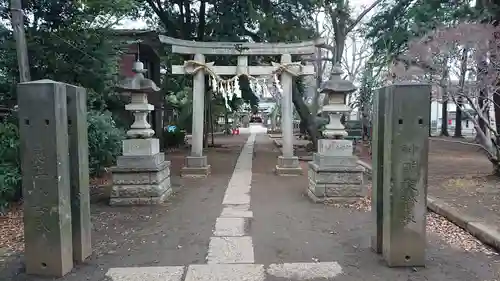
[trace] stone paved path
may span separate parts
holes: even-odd
[[[116,250],[93,259],[62,280],[71,281],[256,281],[323,280],[356,281],[363,280],[378,281],[399,280],[403,281],[436,280],[464,281],[479,280],[499,280],[499,259],[482,253],[465,252],[448,244],[429,232],[428,237],[428,266],[424,268],[391,269],[386,267],[380,257],[369,249],[370,213],[353,209],[313,204],[303,195],[307,185],[307,177],[277,177],[273,171],[279,151],[265,134],[249,134],[237,159],[225,154],[219,155],[224,159],[207,180],[187,180],[182,182],[183,186],[167,210],[160,207],[138,208],[133,211],[156,217],[146,223],[136,222],[141,227],[133,233],[134,239],[117,242]],[[20,277],[14,281],[35,280],[39,279]],[[116,212],[125,212],[130,209],[113,209]],[[229,174],[226,167],[234,167]],[[125,233],[131,229],[120,229]]]
[[[252,133],[249,137],[238,159],[231,178],[228,183],[222,203],[222,213],[216,220],[212,236],[209,243],[206,264],[195,264],[187,266],[153,267],[131,267],[112,268],[106,273],[107,278],[117,281],[132,281],[136,280],[151,281],[161,280],[176,281],[200,281],[204,280],[223,281],[237,280],[262,281],[266,280],[266,274],[277,277],[290,278],[296,277],[300,279],[309,280],[317,278],[334,277],[342,272],[339,264],[335,262],[287,263],[270,264],[266,270],[263,264],[256,264],[254,254],[254,246],[250,230],[253,213],[250,209],[250,192],[252,184],[252,167],[256,134]]]
[[[251,134],[248,139],[239,157],[223,197],[220,216],[216,219],[208,247],[206,263],[171,267],[111,268],[106,275],[114,281],[152,280],[187,281],[207,280],[220,281],[238,280],[255,281],[290,280],[471,280],[493,280],[497,275],[498,265],[492,262],[491,258],[480,254],[463,253],[443,243],[430,234],[429,265],[426,269],[388,269],[380,258],[369,250],[368,237],[370,214],[358,211],[312,204],[302,195],[307,182],[305,177],[276,177],[272,172],[278,152],[267,136]]]

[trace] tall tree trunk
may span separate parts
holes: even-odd
[[[24,25],[24,15],[22,9],[22,0],[11,0],[11,8],[12,18],[11,24],[13,28],[14,37],[16,42],[17,57],[18,63],[18,67],[20,78],[20,82],[26,82],[30,81],[30,72],[28,54],[25,32]]]
[[[307,106],[304,102],[297,86],[294,82],[293,84],[292,95],[292,100],[295,108],[301,120],[301,121],[305,121],[308,133],[311,138],[312,144],[315,151],[317,150],[317,142],[319,138],[319,132],[316,123],[315,116],[312,115]]]
[[[443,89],[442,105],[441,112],[442,117],[441,122],[441,130],[440,135],[443,136],[449,136],[448,129],[448,97],[446,93],[445,94],[446,89]]]
[[[494,108],[495,124],[495,129],[497,133],[497,135],[500,131],[500,91],[497,90],[493,95]],[[500,139],[497,138],[495,141],[498,146],[500,143]],[[500,85],[497,85],[497,87],[500,86]]]
[[[486,82],[484,80],[487,74],[488,64],[486,56],[480,56],[478,63],[478,72],[477,79],[479,83],[477,84],[482,85],[479,92],[478,101],[478,105],[480,111],[485,107],[485,102],[488,96],[488,90],[485,86]],[[477,0],[476,3],[475,8],[478,12],[483,13],[488,11],[484,11],[485,7],[485,0]],[[478,124],[479,128],[483,133],[487,134],[487,129],[486,124],[484,119],[478,117]],[[498,111],[495,106],[495,119],[496,117]],[[482,23],[486,23],[490,20],[488,19],[482,21]],[[480,135],[476,131],[476,136]],[[480,112],[480,114],[484,114],[484,112]],[[497,52],[493,52],[493,55]],[[477,136],[476,139],[478,141]],[[491,59],[494,60],[494,58]]]
[[[497,82],[495,91],[493,94],[493,103],[495,123],[495,129],[497,134],[497,136],[500,131],[500,92],[499,88],[500,86],[500,82]],[[491,53],[493,53],[491,59],[497,66],[499,62],[498,54],[497,56],[499,50],[498,49]],[[493,24],[497,28],[500,23],[500,15],[497,10]],[[500,144],[500,138],[496,138],[496,145],[499,146]],[[497,163],[496,168],[496,172],[500,169],[499,165]],[[497,40],[499,39],[499,35],[497,34],[496,33],[495,38]],[[489,110],[486,110],[488,114],[489,116]],[[500,158],[500,155],[496,156]],[[484,96],[487,97],[487,95]]]
[[[449,99],[448,92],[448,86],[446,83],[449,77],[449,72],[448,63],[449,59],[450,58],[446,57],[444,62],[443,67],[440,83],[440,85],[442,92],[442,104],[441,113],[442,117],[441,122],[441,128],[440,135],[443,136],[449,136],[448,127],[448,103]]]
[[[210,94],[209,102],[208,107],[209,105],[209,122],[211,137],[211,144],[213,148],[214,144],[214,124],[213,111],[212,98]]]
[[[465,81],[467,70],[467,65],[469,48],[464,48],[462,52],[461,60],[460,75],[459,80],[460,96],[456,99],[457,103],[456,109],[455,128],[454,137],[462,137],[462,119],[463,99],[462,95],[466,94],[465,93]]]
[[[316,48],[315,60],[316,74],[316,88],[312,102],[311,109],[311,113],[315,116],[317,115],[319,107],[319,98],[320,94],[317,90],[321,88],[323,74],[324,72],[323,64],[322,59],[322,52],[321,48]]]
[[[225,109],[224,116],[224,124],[225,122],[224,129],[224,134],[228,135],[230,134],[229,119],[229,114],[228,109],[225,105],[224,108]]]
[[[489,115],[486,102],[487,102],[488,92],[486,85],[489,82],[485,82],[486,74],[487,76],[488,62],[486,61],[486,57],[482,56],[479,60],[478,65],[478,72],[477,79],[480,86],[479,94],[478,99],[478,107],[479,113],[486,116]],[[485,120],[482,118],[478,118],[478,126],[481,131],[486,134],[488,131]],[[497,110],[497,108],[495,105],[495,119],[497,118],[497,114],[500,113],[500,110]],[[493,96],[495,102],[495,93]],[[492,60],[496,59],[492,57]],[[476,137],[478,135],[476,131]]]
[[[483,89],[480,90],[478,98],[478,105],[479,109],[481,109],[485,107],[485,99],[487,95],[487,90],[483,88]],[[480,129],[484,132],[486,132],[486,126],[485,122],[482,118],[478,118],[478,124]],[[495,119],[497,114],[496,110],[495,109]],[[492,98],[495,100],[495,97]]]
[[[462,119],[463,97],[458,97],[457,100],[456,112],[455,125],[454,135],[453,137],[459,138],[463,137],[462,134]]]
[[[199,41],[203,41],[204,39],[206,23],[206,1],[204,0],[202,0],[200,4],[200,7],[198,21],[197,40]]]

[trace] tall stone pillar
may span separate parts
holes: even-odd
[[[342,71],[339,66],[334,66],[332,79],[327,82],[321,91],[327,95],[325,97],[326,101],[322,111],[327,113],[329,117],[329,122],[325,127],[323,134],[326,138],[318,141],[318,152],[313,154],[313,161],[309,163],[308,177],[309,177],[308,195],[315,202],[321,202],[326,201],[338,203],[348,203],[353,202],[359,199],[363,196],[363,176],[364,168],[358,165],[357,157],[353,155],[353,146],[352,141],[343,139],[347,134],[344,127],[340,122],[341,114],[350,112],[351,109],[344,103],[346,95],[355,91],[355,86],[349,81],[341,79]]]
[[[293,105],[292,98],[293,78],[291,74],[284,71],[281,75],[281,82],[283,90],[283,94],[281,102],[282,116],[282,124],[281,122],[282,129],[283,141],[282,154],[283,152],[282,158],[289,158],[293,157]],[[281,59],[281,64],[287,64],[292,62],[290,55],[283,55]]]
[[[25,262],[27,274],[39,275],[49,277],[62,277],[73,269],[73,256],[70,177],[70,163],[68,143],[68,130],[66,84],[48,80],[41,80],[18,84],[19,121],[21,146],[22,180],[24,203]]]
[[[87,100],[86,89],[71,85],[66,85],[68,122],[70,169],[71,202],[72,218],[73,254],[74,261],[83,262],[92,254],[91,239],[91,233],[92,227],[91,223],[90,210],[89,175],[89,163],[87,109]]]
[[[148,94],[154,93],[160,90],[153,81],[144,77],[143,73],[146,71],[143,67],[142,62],[136,62],[133,69],[135,73],[134,77],[125,79],[117,87],[117,91],[131,94],[131,103],[125,106],[126,110],[133,112],[134,117],[134,121],[127,133],[127,139],[123,141],[123,155],[118,157],[117,162],[117,166],[112,168],[113,186],[110,201],[110,205],[132,205],[155,204],[161,203],[168,197],[171,192],[170,177],[170,162],[165,160],[165,154],[160,151],[158,138],[154,138],[154,132],[147,120],[148,114],[155,108],[148,101]]]
[[[299,175],[303,173],[299,163],[298,157],[293,155],[293,144],[294,140],[293,129],[293,103],[292,99],[293,81],[293,75],[286,70],[281,72],[281,82],[283,91],[281,99],[281,127],[283,139],[282,152],[282,156],[278,156],[278,163],[276,167],[276,171],[277,175]],[[281,58],[281,65],[288,69],[292,61],[291,55],[285,53]]]
[[[207,161],[207,157],[203,155],[203,141],[204,119],[205,80],[205,73],[202,67],[194,73],[193,88],[193,105],[192,128],[191,151],[191,155],[186,157],[185,167],[182,168],[181,173],[183,177],[205,177],[210,174],[211,168]],[[205,63],[205,56],[202,54],[195,54],[194,60],[203,64]]]
[[[375,224],[375,231],[371,237],[371,248],[377,253],[382,253],[383,214],[383,174],[384,170],[383,166],[384,152],[384,135],[385,105],[387,98],[388,87],[380,88],[373,98],[373,108],[372,153],[372,166],[373,170],[372,175],[371,214],[372,212],[372,218]]]
[[[401,266],[425,266],[426,236],[426,208],[428,161],[428,132],[430,109],[431,85],[403,83],[389,86],[385,90],[386,99],[384,107],[384,128],[383,159],[382,166],[383,186],[377,184],[376,189],[382,188],[383,192],[382,247],[382,254],[388,265],[392,267]]]

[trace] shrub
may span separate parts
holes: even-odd
[[[88,128],[89,150],[89,167],[91,175],[95,176],[101,174],[105,168],[113,165],[116,161],[116,157],[121,153],[122,145],[122,141],[125,136],[125,132],[121,129],[117,128],[115,121],[114,121],[110,112],[89,111],[88,116]]]
[[[0,212],[6,207],[8,203],[19,200],[22,196],[21,189],[21,173],[19,153],[19,136],[18,127],[13,123],[6,121],[0,122]]]
[[[123,130],[117,128],[109,112],[88,111],[89,160],[89,167],[91,175],[98,175],[103,172],[105,167],[109,167],[115,163],[117,155],[121,154],[121,142],[125,135]],[[10,118],[6,121],[0,122],[0,213],[11,202],[17,201],[22,198],[21,175],[21,167],[19,149],[19,133],[15,118]]]
[[[164,137],[165,145],[167,148],[172,147],[178,147],[184,144],[185,144],[185,139],[186,135],[185,131],[179,129],[179,127],[177,127],[173,130],[169,131],[168,129],[164,129]]]

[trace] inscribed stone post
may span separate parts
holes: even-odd
[[[382,253],[383,211],[383,163],[384,147],[383,149],[384,141],[384,125],[386,94],[389,89],[385,87],[378,90],[378,92],[374,94],[373,109],[372,152],[372,190],[371,209],[373,221],[375,225],[375,229],[371,237],[371,248],[377,253]]]
[[[66,84],[48,80],[41,80],[18,84],[19,121],[21,146],[22,181],[24,200],[24,224],[26,273],[51,277],[62,277],[72,269],[73,263],[72,231],[71,220],[69,155],[67,121]]]
[[[384,124],[383,189],[383,234],[382,253],[389,266],[425,266],[426,230],[426,209],[428,154],[428,128],[430,116],[430,107],[429,102],[431,90],[430,85],[409,84],[396,84],[389,87],[385,107],[386,114]]]
[[[73,259],[77,262],[82,262],[92,254],[91,239],[90,199],[89,188],[88,130],[87,119],[87,96],[84,88],[71,85],[67,85],[66,89],[67,99],[68,127],[70,159],[70,175],[71,197],[72,224],[73,246]]]

